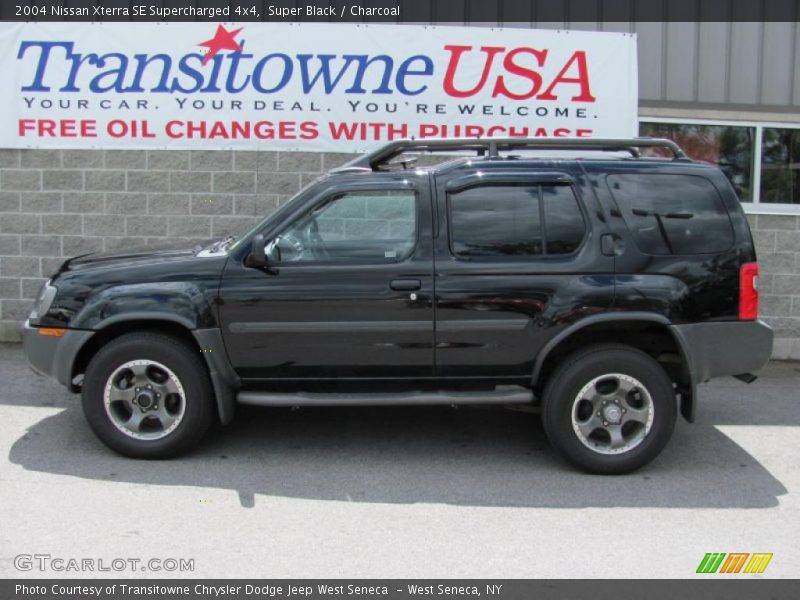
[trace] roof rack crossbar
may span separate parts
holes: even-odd
[[[408,139],[393,141],[370,153],[353,160],[346,166],[368,168],[375,170],[398,155],[409,151],[440,152],[465,151],[475,151],[478,156],[498,157],[500,151],[508,151],[517,149],[540,150],[590,150],[608,152],[628,152],[635,158],[641,157],[641,148],[663,148],[670,151],[674,160],[687,160],[684,151],[673,141],[668,139],[643,137],[626,139],[603,139],[597,138],[573,139],[489,138],[472,138],[422,140]]]

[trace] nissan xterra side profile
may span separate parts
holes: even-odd
[[[654,459],[669,440],[679,411],[688,422],[694,420],[698,383],[729,374],[749,383],[770,358],[773,331],[758,319],[757,263],[752,235],[732,185],[717,167],[690,161],[673,141],[647,138],[616,140],[493,139],[397,141],[356,159],[317,180],[244,235],[190,248],[85,255],[67,260],[44,286],[24,327],[24,347],[32,367],[82,395],[83,410],[91,428],[107,446],[131,458],[164,458],[182,454],[198,443],[214,419],[229,424],[237,404],[268,406],[479,404],[540,404],[543,427],[553,447],[572,463],[591,473],[628,473]],[[447,161],[421,169],[409,155],[422,152],[456,153]]]

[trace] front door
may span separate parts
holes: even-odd
[[[433,299],[431,205],[427,176],[417,181],[412,176],[388,180],[386,175],[371,181],[361,174],[355,183],[338,185],[307,200],[289,220],[266,235],[269,260],[268,268],[250,268],[245,261],[230,260],[226,268],[220,291],[220,314],[224,338],[231,363],[242,379],[404,378],[433,376]]]

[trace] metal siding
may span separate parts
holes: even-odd
[[[771,105],[791,105],[791,91],[790,84],[786,78],[792,74],[787,71],[787,65],[794,52],[794,38],[795,30],[794,23],[784,22],[769,22],[764,24],[763,32],[764,50],[761,68],[761,103]]]
[[[698,73],[696,99],[700,102],[723,103],[727,101],[727,82],[728,62],[729,58],[727,49],[730,42],[730,24],[725,22],[705,22],[699,24],[698,37],[697,68]]]
[[[614,21],[615,22],[608,21],[600,24],[601,31],[607,32],[634,33],[633,23],[625,21],[620,22]]]
[[[667,22],[666,27],[666,55],[664,59],[666,99],[680,101],[694,101],[696,97],[697,59],[697,43],[698,27],[696,22]]]
[[[800,23],[794,23],[794,46],[793,59],[788,61],[793,67],[791,80],[793,85],[791,86],[792,90],[792,105],[796,107],[800,107]]]
[[[532,26],[549,29],[571,28],[585,30],[636,32],[638,36],[639,78],[640,99],[644,101],[726,103],[741,105],[800,107],[800,25],[796,22],[799,15],[773,14],[772,5],[737,7],[730,17],[754,19],[749,22],[697,22],[692,19],[708,18],[709,0],[652,0],[645,4],[631,0],[571,0],[567,3],[550,3],[533,0],[531,7]],[[657,21],[642,22],[622,21],[601,23],[572,22],[569,15],[595,7],[599,18],[632,16],[635,9],[636,17],[671,18],[673,22]],[[794,22],[769,22],[769,18],[776,19],[792,18]],[[515,0],[505,0],[504,6],[509,7]],[[523,3],[522,11],[527,14],[528,3]]]
[[[576,30],[581,31],[599,31],[602,24],[597,22],[582,22],[568,22],[568,29]]]
[[[518,22],[506,21],[502,23],[502,28],[515,29],[529,29],[533,27],[533,23],[528,21],[524,22]]]
[[[757,22],[732,22],[731,27],[730,62],[727,74],[728,80],[729,95],[728,99],[731,103],[740,104],[758,104],[760,93],[762,38],[762,24]]]
[[[665,22],[638,22],[635,29],[638,37],[639,89],[639,95],[641,100],[664,100],[663,90],[664,68]]]
[[[535,28],[553,30],[563,30],[567,29],[567,24],[563,21],[537,21],[534,25]]]

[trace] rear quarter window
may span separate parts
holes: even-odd
[[[729,249],[733,243],[733,232],[729,216],[715,186],[702,176],[674,174],[626,173],[608,175],[606,181],[620,209],[637,246],[644,253],[657,255],[672,254],[694,254],[717,253]]]

